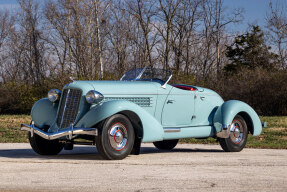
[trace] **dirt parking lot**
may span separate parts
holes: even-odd
[[[0,144],[0,191],[79,191],[83,192],[88,191],[186,191],[287,191],[287,150],[255,149],[245,149],[239,153],[226,153],[221,150],[220,146],[216,145],[180,144],[171,152],[157,150],[152,144],[143,144],[141,150],[141,154],[137,156],[132,155],[125,159],[120,161],[110,161],[102,160],[98,154],[95,147],[78,146],[72,151],[63,151],[57,156],[39,156],[32,151],[29,144]]]

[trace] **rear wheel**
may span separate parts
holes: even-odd
[[[123,159],[130,154],[133,148],[135,137],[135,135],[133,127],[131,123],[127,117],[121,114],[116,114],[107,119],[108,120],[103,121],[101,125],[101,129],[99,129],[99,133],[95,140],[96,142],[96,146],[99,153],[103,158],[111,160],[116,160]]]
[[[63,144],[58,141],[60,140],[47,140],[35,134],[34,134],[32,138],[31,133],[28,133],[28,137],[30,142],[30,144],[33,150],[37,153],[41,155],[56,155],[61,152],[64,146]]]
[[[230,134],[229,138],[219,138],[219,142],[222,148],[225,152],[238,152],[242,150],[245,146],[247,141],[248,134],[248,130],[247,125],[245,121],[240,115],[236,115],[231,125],[230,130]]]
[[[154,146],[159,149],[164,150],[171,150],[177,145],[178,141],[178,139],[174,139],[176,140],[166,140],[155,142],[153,142]]]

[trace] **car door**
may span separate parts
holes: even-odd
[[[162,125],[165,127],[179,127],[191,125],[194,112],[194,91],[183,90],[178,88],[173,87],[170,93],[167,97],[167,98],[163,107],[162,116]]]

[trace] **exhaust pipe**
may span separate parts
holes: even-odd
[[[31,137],[33,137],[35,133],[36,134],[45,139],[49,140],[53,140],[58,139],[65,136],[68,136],[68,138],[70,141],[73,137],[73,135],[89,135],[96,136],[98,135],[98,131],[97,128],[74,128],[72,123],[71,126],[69,128],[61,130],[57,132],[53,133],[48,133],[34,126],[34,122],[32,121],[31,125],[23,124],[21,124],[21,131],[27,131],[31,133]]]

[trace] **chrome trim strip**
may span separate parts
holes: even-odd
[[[32,125],[22,124],[21,127],[20,131],[26,131],[30,132],[32,137],[33,137],[34,134],[36,134],[40,136],[45,139],[49,140],[53,140],[66,136],[71,140],[73,135],[89,135],[96,136],[98,135],[98,131],[97,128],[74,128],[72,124],[69,128],[53,133],[48,133],[34,126],[34,123],[30,124]]]
[[[60,126],[58,127],[62,128],[63,120],[65,114],[67,102],[68,99],[66,98],[68,98],[70,93],[70,89],[68,89],[67,94],[65,100],[65,102],[63,112],[61,115],[62,115],[61,120]]]
[[[179,128],[164,128],[164,132],[181,132],[181,129]]]

